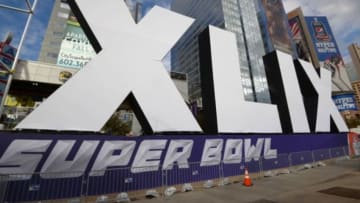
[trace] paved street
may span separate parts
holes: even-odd
[[[135,202],[142,203],[163,202],[172,203],[198,203],[237,202],[235,203],[244,202],[266,203],[283,202],[317,202],[321,201],[329,203],[351,203],[360,202],[360,159],[354,160],[345,160],[333,162],[323,167],[319,167],[301,171],[294,173],[267,178],[261,178],[254,181],[254,187],[245,187],[238,183],[226,186],[209,189],[204,189],[187,193],[177,193],[173,196],[169,198],[162,197],[148,200],[140,200]],[[334,187],[344,187],[347,193],[344,196],[353,196],[352,198],[348,197],[343,197],[336,195],[323,194],[317,191],[328,189]],[[346,189],[355,189],[352,194]],[[358,197],[354,197],[354,192],[356,193]]]

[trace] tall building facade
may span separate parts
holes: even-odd
[[[307,26],[304,15],[301,8],[299,7],[288,13],[289,26],[290,28],[292,39],[295,45],[296,56],[300,59],[310,62],[315,66],[313,67],[319,68],[320,66],[314,47],[312,44],[311,37],[309,32],[307,28]]]
[[[67,4],[67,0],[55,0],[53,8],[45,35],[40,52],[39,58],[38,60],[42,62],[53,64],[57,64],[57,60],[60,50],[61,44],[64,38],[67,23],[71,11],[69,5]]]
[[[277,50],[284,52],[288,54],[295,55],[293,56],[297,58],[294,44],[291,35],[288,23],[288,18],[286,13],[284,7],[282,0],[256,0],[258,13],[258,16],[263,38],[266,53],[274,52],[272,51]]]
[[[348,62],[350,63],[346,63],[345,65],[347,69],[347,72],[349,76],[350,81],[353,82],[360,80],[359,74],[358,71],[355,66],[352,62]]]
[[[45,36],[41,49],[39,57],[39,61],[56,65],[68,68],[80,69],[88,63],[96,53],[90,43],[77,20],[73,14],[66,0],[55,0],[55,1]],[[131,14],[137,23],[142,18],[142,4],[129,0],[125,0],[125,2],[128,6]]]
[[[211,1],[205,0],[174,0],[170,8],[174,11],[196,19],[188,31],[183,36],[171,51],[172,69],[177,72],[182,72],[187,74],[189,85],[189,94],[190,100],[197,100],[201,98],[199,52],[198,37],[200,33],[210,25],[216,26],[235,33],[237,41],[241,73],[242,83],[244,91],[245,99],[249,101],[270,102],[270,97],[262,58],[265,54],[261,31],[257,17],[256,2],[252,0],[215,0]]]
[[[353,69],[356,74],[356,77],[359,81],[360,79],[360,46],[357,44],[353,43],[348,47],[349,53],[350,53],[353,64]]]
[[[355,95],[357,106],[360,110],[360,80],[358,81],[354,81],[352,84],[353,90],[354,88]]]

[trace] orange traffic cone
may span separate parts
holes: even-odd
[[[248,173],[248,169],[246,167],[245,169],[244,180],[243,185],[247,187],[249,187],[253,185],[250,177]]]

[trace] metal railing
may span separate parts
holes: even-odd
[[[7,190],[8,176],[6,175],[1,175],[0,173],[0,202],[4,202],[6,190]]]
[[[191,183],[195,190],[199,188],[204,188],[209,181],[214,182],[213,186],[221,185],[225,178],[230,183],[241,182],[246,167],[255,179],[258,177],[263,177],[266,172],[281,169],[288,169],[295,172],[299,166],[306,164],[310,164],[314,166],[321,161],[347,156],[347,146],[343,147],[310,151],[296,152],[288,154],[279,154],[275,157],[257,157],[248,162],[243,159],[239,160],[225,160],[218,163],[206,163],[196,162],[180,165],[175,163],[164,169],[161,167],[154,167],[134,168],[128,167],[107,169],[103,171],[92,171],[88,173],[80,172],[53,173],[17,174],[0,175],[0,201],[9,203],[16,202],[46,202],[50,200],[58,200],[55,202],[115,202],[119,197],[119,193],[126,193],[131,200],[145,198],[146,191],[152,189],[156,189],[160,196],[166,188],[175,187],[177,191],[181,191],[181,187],[186,183]]]

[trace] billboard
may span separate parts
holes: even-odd
[[[297,16],[290,19],[289,20],[289,25],[291,33],[292,38],[295,44],[295,47],[298,58],[309,62],[312,62],[311,57],[310,50],[307,44],[305,37],[304,31],[302,25],[298,16]]]
[[[291,39],[289,31],[287,16],[287,15],[284,9],[283,4],[281,0],[261,0],[261,3],[264,14],[265,12],[267,29],[270,38],[274,47],[272,48],[283,51],[287,53],[292,54],[293,52]]]
[[[57,65],[64,67],[80,69],[86,65],[92,58],[96,54],[91,45],[85,34],[80,26],[78,22],[70,17],[70,19],[68,20],[63,41],[62,41],[60,50],[59,55],[57,61]]]
[[[305,19],[316,53],[320,63],[320,66],[325,68],[332,72],[333,91],[352,91],[351,83],[347,74],[345,66],[334,36],[331,29],[329,24],[327,18],[323,16],[313,17],[305,17]]]
[[[356,103],[355,95],[351,93],[349,94],[341,94],[332,96],[333,100],[337,107],[340,112],[349,111],[357,111],[358,109]]]

